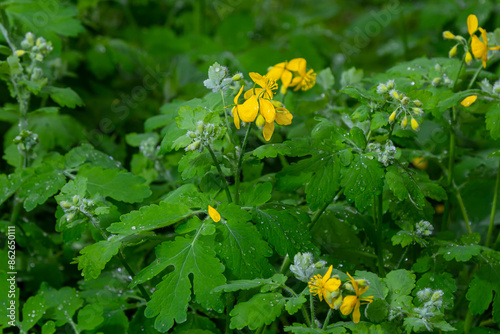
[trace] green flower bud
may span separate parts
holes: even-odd
[[[432,295],[431,300],[435,302],[436,301],[440,300],[444,294],[443,291],[440,290],[436,290]]]
[[[74,195],[72,199],[72,200],[74,204],[78,204],[80,200],[79,196],[78,195]]]
[[[407,104],[409,104],[410,100],[407,96],[406,96],[402,98],[401,101],[402,103],[406,105]]]
[[[62,208],[66,209],[70,209],[72,206],[72,204],[67,201],[62,201],[58,204],[60,204]]]
[[[243,77],[244,76],[240,73],[235,74],[232,78],[232,81],[240,81]]]
[[[197,128],[199,133],[202,134],[204,131],[205,125],[203,121],[199,121],[197,124]]]
[[[437,77],[433,79],[431,84],[436,87],[440,84],[442,79],[439,77]]]
[[[394,88],[395,87],[395,83],[394,80],[390,80],[386,83],[387,89],[389,89],[390,90]]]
[[[68,222],[74,219],[75,215],[74,213],[70,213],[66,215],[66,219]]]
[[[414,103],[416,107],[421,107],[422,106],[422,102],[419,100],[414,100],[413,103]]]

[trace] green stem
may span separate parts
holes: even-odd
[[[302,305],[301,310],[307,325],[309,328],[311,322],[304,305]],[[289,292],[289,294],[296,298],[297,297],[298,297],[296,293],[286,285],[281,285],[281,289],[282,288],[288,292]]]
[[[230,193],[227,181],[223,173],[219,163],[210,145],[206,145],[206,147],[208,150],[212,158],[220,176],[223,182],[224,190],[225,190],[228,201],[230,203],[232,202],[232,198]]]
[[[403,260],[406,256],[410,247],[409,245],[405,250],[400,259],[398,262],[397,266],[393,269],[395,270],[399,269],[400,266]]]
[[[383,257],[383,191],[375,199],[375,203],[373,203],[377,205],[377,238],[376,242],[378,262],[378,273],[381,277],[385,276],[384,262]]]
[[[453,185],[455,189],[457,201],[458,201],[463,217],[466,224],[467,230],[470,235],[472,233],[470,220],[469,220],[467,212],[462,198],[459,190],[455,185],[453,181]]]
[[[311,313],[310,319],[310,323],[309,327],[311,328],[315,328],[315,318],[314,301],[314,297],[311,293],[310,295],[310,315]]]
[[[236,146],[233,140],[232,131],[232,127],[231,129],[230,125],[226,109],[227,109],[226,107],[224,91],[222,90],[221,89],[221,94],[223,106],[225,121],[227,130],[226,135],[228,136],[230,143],[234,146]]]
[[[327,327],[332,313],[332,307],[331,309],[330,307],[328,312],[322,328],[324,330],[326,330]]]
[[[448,223],[450,207],[450,201],[452,193],[451,191],[454,173],[455,154],[456,142],[456,136],[454,128],[456,121],[456,110],[453,106],[452,113],[451,122],[449,130],[450,140],[449,154],[448,167],[447,180],[446,184],[448,192],[448,199],[445,204],[445,209],[443,214],[442,227],[443,232],[448,228]]]
[[[308,225],[310,230],[311,230],[322,215],[329,205],[333,202],[336,202],[339,196],[343,193],[343,189],[341,189],[335,196],[332,202],[326,202],[323,205],[320,209],[318,209],[312,219],[310,224]]]
[[[239,196],[240,178],[241,168],[244,155],[249,136],[249,134],[252,128],[253,124],[253,122],[251,122],[248,126],[242,145],[239,153],[238,160],[235,177],[235,203],[239,205]]]
[[[230,313],[233,307],[234,303],[234,298],[233,293],[227,293],[226,296],[226,315],[225,333],[227,334],[231,334],[233,333],[230,327],[230,322],[231,316],[230,318]]]
[[[471,89],[471,88],[473,84],[477,78],[479,74],[482,70],[483,68],[482,63],[476,71],[467,88],[467,89]]]
[[[460,76],[461,71],[465,63],[465,55],[463,59],[462,57],[462,60],[454,82],[452,89],[452,91],[454,91],[456,87],[458,80]]]
[[[71,326],[76,334],[80,334],[81,333],[80,330],[79,330],[71,317],[69,317],[65,319],[69,321],[68,322]]]
[[[464,323],[464,334],[470,334],[470,330],[472,323],[473,318],[472,314],[470,310],[468,310],[467,313]]]
[[[491,212],[490,216],[490,220],[486,241],[486,247],[489,247],[490,245],[491,240],[494,228],[494,223],[496,211],[498,195],[500,183],[500,162],[498,167],[496,180],[494,194]]]
[[[288,267],[289,263],[290,263],[290,259],[288,254],[286,254],[286,255],[281,266],[279,273],[283,274]]]

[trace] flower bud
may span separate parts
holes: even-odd
[[[67,201],[62,201],[59,203],[62,208],[67,209],[71,208],[72,206],[72,204]]]
[[[66,215],[66,219],[68,222],[74,219],[75,215],[74,213],[70,213]]]
[[[407,104],[410,102],[410,99],[406,96],[402,98],[401,101],[402,103],[406,105]]]
[[[321,260],[317,262],[314,265],[314,266],[317,270],[318,269],[324,268],[326,266],[327,262],[323,260]]]
[[[15,52],[16,56],[21,57],[27,52],[23,50],[16,50]]]
[[[411,126],[414,131],[418,131],[419,129],[419,125],[417,121],[412,117],[411,120]]]
[[[36,54],[35,59],[36,61],[41,62],[42,62],[44,58],[43,55],[39,54]]]
[[[349,291],[354,292],[355,292],[355,290],[353,286],[350,282],[345,282],[344,284],[344,288]]]
[[[442,71],[441,70],[441,65],[439,64],[435,64],[434,69],[438,72]]]
[[[437,77],[433,79],[431,83],[432,85],[432,86],[436,87],[440,85],[438,84],[440,84],[442,79],[439,77]]]
[[[439,290],[436,290],[433,294],[431,298],[432,301],[436,301],[440,299],[441,299],[444,294],[443,291]]]
[[[232,78],[232,81],[240,81],[243,77],[244,76],[240,73],[235,74]]]
[[[387,89],[391,90],[392,89],[395,87],[395,83],[394,80],[390,79],[392,80],[390,80],[386,83]]]
[[[421,101],[417,100],[415,100],[412,102],[416,105],[414,106],[421,107],[422,105]]]
[[[196,134],[192,131],[188,131],[187,133],[188,137],[192,138],[196,138]]]
[[[393,124],[391,123],[393,123],[395,119],[397,114],[396,111],[393,111],[389,118],[389,123]]]
[[[336,311],[337,310],[339,309],[342,303],[343,299],[344,298],[341,295],[334,301],[333,306]]]
[[[36,67],[36,68],[33,69],[32,78],[34,80],[41,79],[43,76],[43,72],[41,68]]]
[[[444,31],[443,34],[443,38],[448,39],[454,39],[455,37],[455,35],[449,31]]]
[[[407,117],[405,116],[401,122],[401,126],[402,128],[406,128],[406,127],[408,123]]]
[[[423,112],[421,108],[412,108],[413,113],[415,113],[417,115],[423,114],[421,113]]]
[[[72,199],[72,200],[74,204],[78,204],[80,200],[79,196],[78,195],[74,195]]]
[[[34,45],[35,39],[35,35],[33,33],[29,32],[25,34],[25,40],[32,46]]]
[[[388,87],[385,84],[379,83],[377,87],[377,93],[379,94],[383,94],[387,92],[388,91]]]
[[[274,100],[270,100],[270,101],[276,109],[277,108],[281,108],[285,106],[279,101],[275,100]]]
[[[202,134],[204,131],[205,125],[203,121],[199,121],[197,124],[197,128],[199,133]]]
[[[465,61],[468,65],[469,64],[471,63],[473,58],[472,57],[471,53],[469,52],[467,52],[465,56]]]
[[[452,47],[449,52],[449,58],[452,58],[456,56],[457,52],[457,45],[456,45]]]
[[[400,96],[398,92],[395,90],[391,90],[390,95],[395,99],[399,100]]]
[[[259,128],[263,126],[264,126],[265,122],[265,118],[260,114],[259,114],[255,122],[255,123]]]
[[[364,279],[356,279],[355,281],[357,282],[359,287],[365,287],[370,285],[370,282],[368,280]]]

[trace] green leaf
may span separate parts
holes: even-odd
[[[500,107],[496,104],[492,104],[485,116],[486,118],[486,127],[490,132],[492,138],[496,140],[500,138]]]
[[[366,147],[366,138],[364,132],[358,127],[354,127],[350,130],[348,138],[358,147],[364,150]]]
[[[377,112],[373,114],[370,125],[370,130],[372,131],[381,128],[389,123],[389,117],[386,113],[382,112]]]
[[[198,129],[198,122],[203,121],[206,123],[214,123],[216,124],[220,122],[220,120],[215,112],[209,111],[201,107],[192,108],[188,106],[184,106],[179,109],[178,114],[180,115],[176,118],[177,124],[179,129],[195,131]]]
[[[78,106],[80,107],[84,105],[84,104],[79,95],[70,88],[60,88],[52,86],[47,86],[49,87],[45,87],[44,92],[46,92],[50,95],[51,99],[62,107],[68,107],[73,109]]]
[[[454,259],[459,262],[464,262],[468,261],[473,257],[478,255],[481,253],[482,247],[478,245],[462,245],[452,243],[447,246],[442,247],[438,250],[438,254],[441,254],[448,262]]]
[[[323,89],[325,91],[332,89],[334,84],[335,84],[335,79],[333,75],[332,71],[330,67],[324,69],[319,72],[316,78],[316,83],[320,85]]]
[[[188,145],[192,142],[192,138],[186,135],[186,130],[180,129],[178,128],[176,123],[172,123],[165,127],[165,135],[161,141],[159,154],[164,154],[173,150],[177,150],[184,147]]]
[[[340,185],[340,177],[341,165],[339,160],[336,156],[326,155],[320,158],[316,167],[317,170],[306,187],[306,198],[311,210],[314,211],[332,202],[335,195],[339,189]]]
[[[104,197],[110,197],[114,199],[128,203],[133,203],[140,202],[151,195],[151,191],[145,183],[144,179],[126,171],[117,169],[104,169],[100,167],[95,167],[91,168],[83,168],[79,170],[78,175],[88,178],[87,189],[91,195],[98,194]]]
[[[366,315],[369,320],[376,323],[380,323],[386,320],[390,309],[385,301],[385,300],[380,299],[376,299],[366,307]]]
[[[101,167],[106,169],[121,168],[121,163],[115,160],[110,156],[102,152],[97,150],[90,144],[85,143],[80,146],[74,148],[68,152],[65,156],[65,166],[68,168],[74,168],[86,163],[93,167]]]
[[[59,327],[70,321],[75,313],[83,304],[83,299],[80,298],[74,288],[64,287],[59,290],[54,289],[50,287],[43,286],[40,293],[45,298],[46,312],[45,317],[49,319],[55,320],[56,326]]]
[[[430,324],[430,326],[428,321],[423,319],[412,317],[406,317],[403,322],[403,325],[406,330],[408,334],[411,333],[419,332],[424,331],[428,331],[432,330],[432,324]]]
[[[365,271],[356,271],[355,274],[356,277],[367,279],[370,283],[369,288],[366,293],[367,295],[374,296],[375,299],[385,299],[389,291],[388,287],[384,284],[383,280],[373,273]]]
[[[271,199],[272,185],[269,181],[265,183],[254,184],[244,189],[241,194],[241,200],[242,206],[255,207],[263,205]]]
[[[20,327],[23,332],[27,332],[41,319],[45,312],[45,301],[43,295],[39,294],[28,298],[22,309],[23,319],[20,325]]]
[[[121,240],[114,238],[107,240],[103,240],[83,248],[80,252],[81,255],[77,257],[78,269],[82,270],[82,274],[86,280],[98,278],[101,272],[105,267],[106,264],[110,261],[113,256],[117,254],[122,244]]]
[[[230,327],[232,329],[238,329],[240,330],[247,326],[251,331],[266,325],[270,325],[281,313],[286,300],[283,297],[280,293],[267,293],[265,294],[255,294],[250,300],[243,302],[237,304],[230,313],[231,318]]]
[[[212,292],[222,292],[220,291],[230,292],[242,290],[249,290],[258,287],[262,287],[261,292],[267,292],[272,291],[277,289],[287,281],[287,277],[281,274],[274,274],[271,278],[265,279],[259,278],[252,280],[242,280],[230,281],[226,284],[215,288]]]
[[[159,135],[157,133],[153,132],[148,132],[150,133],[130,133],[126,135],[125,139],[128,145],[132,146],[133,147],[140,147],[143,142],[150,140],[155,143],[158,143],[159,139]]]
[[[114,223],[107,229],[109,232],[117,234],[128,235],[156,229],[172,225],[192,215],[193,213],[189,208],[182,204],[178,203],[175,204],[166,202],[160,202],[158,205],[154,204],[142,207],[137,211],[133,211],[120,217],[121,222]]]
[[[349,202],[355,202],[356,208],[363,212],[373,204],[373,196],[381,193],[383,186],[384,171],[380,163],[376,160],[370,159],[366,156],[359,155],[355,155],[355,158],[348,168],[343,168],[341,175],[341,185],[344,189],[344,194]]]
[[[56,332],[56,326],[54,322],[52,321],[47,321],[42,327],[42,334],[52,334]]]
[[[414,293],[419,290],[422,290],[426,288],[430,288],[434,290],[442,290],[444,294],[442,299],[443,301],[443,307],[446,309],[451,309],[453,306],[454,294],[457,290],[456,281],[455,277],[449,273],[428,272],[423,275],[417,282],[416,287]]]
[[[384,280],[390,291],[389,296],[392,306],[400,306],[396,304],[401,303],[404,298],[410,294],[413,289],[415,285],[415,274],[403,269],[400,269],[389,272]]]
[[[469,306],[470,311],[475,315],[483,314],[489,307],[493,299],[493,291],[495,291],[495,302],[497,307],[500,300],[500,265],[497,260],[493,263],[483,264],[479,270],[474,276],[469,285],[469,288],[466,295],[466,299],[470,301]],[[498,311],[495,307],[494,312],[495,321],[499,321]]]
[[[179,162],[179,166],[178,168],[181,173],[183,179],[185,180],[193,178],[195,176],[202,177],[210,170],[213,165],[213,161],[209,153],[201,153],[197,151],[192,151],[194,152],[189,152],[183,156]]]
[[[77,317],[78,321],[77,325],[79,329],[84,330],[91,330],[95,328],[99,325],[104,321],[103,314],[103,307],[99,304],[88,304],[78,312],[78,316]]]
[[[393,165],[388,167],[385,180],[389,188],[400,201],[408,199],[415,205],[417,209],[422,209],[425,204],[425,198],[422,192],[416,183],[413,179],[410,171],[402,168],[397,167]]]
[[[201,240],[189,236],[185,237],[178,237],[173,241],[165,242],[156,247],[157,260],[137,274],[131,285],[134,286],[148,280],[170,266],[174,266],[174,270],[163,277],[162,282],[157,285],[156,289],[147,305],[145,316],[149,318],[156,317],[155,328],[161,332],[165,332],[172,328],[175,322],[180,323],[186,321],[188,304],[191,299],[191,282],[188,275],[193,275],[193,289],[195,297],[195,301],[205,308],[211,308],[218,312],[222,311],[223,303],[218,294],[210,293],[214,288],[225,283],[225,278],[222,274],[224,267],[215,256],[214,248],[209,245],[205,245]]]
[[[266,210],[254,209],[252,213],[252,218],[262,236],[272,245],[280,256],[284,256],[288,253],[291,258],[298,252],[306,252],[311,250],[311,237],[307,228],[290,212],[289,213],[283,206],[283,210],[267,209]]]
[[[260,159],[269,158],[275,158],[279,155],[290,155],[291,151],[291,149],[289,145],[288,146],[286,141],[285,143],[271,144],[262,145],[256,148],[252,153],[252,154]]]
[[[221,204],[217,209],[224,219],[216,226],[219,233],[218,237],[216,238],[217,252],[220,258],[224,259],[224,263],[234,276],[238,278],[268,277],[272,274],[273,270],[272,266],[268,263],[267,257],[271,256],[272,252],[268,245],[263,239],[253,224],[248,223],[251,219],[251,215],[234,204]]]
[[[346,94],[353,98],[358,100],[361,103],[365,105],[369,105],[374,102],[383,103],[384,101],[383,97],[377,94],[358,87],[351,86],[347,86],[342,89],[341,92]]]
[[[307,300],[304,295],[298,295],[300,296],[296,297],[289,298],[285,305],[285,308],[287,312],[291,315],[295,314],[302,306]]]
[[[0,206],[4,202],[11,196],[15,193],[25,180],[31,177],[34,173],[34,169],[21,169],[14,173],[9,175],[0,174],[0,189],[3,191],[0,191]]]
[[[32,211],[35,207],[44,203],[51,197],[57,193],[66,183],[66,179],[61,170],[57,169],[53,169],[49,171],[39,174],[35,174],[35,176],[31,178],[24,183],[18,196],[26,198],[23,205],[26,211]]]

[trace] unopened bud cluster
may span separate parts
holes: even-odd
[[[193,151],[198,150],[201,152],[205,146],[211,145],[212,143],[222,135],[222,129],[220,126],[216,125],[210,123],[206,124],[202,121],[197,122],[197,127],[196,131],[188,131],[186,135],[193,141],[184,149],[187,151]]]
[[[482,90],[490,94],[500,97],[500,79],[495,82],[494,83],[493,85],[490,83],[488,79],[484,79],[480,84]]]
[[[208,69],[208,78],[204,82],[205,87],[212,90],[215,93],[217,93],[228,89],[232,82],[242,80],[243,76],[240,72],[232,76],[231,77],[228,68],[219,64],[216,62]]]
[[[431,290],[430,288],[426,288],[417,292],[417,297],[423,304],[422,306],[414,309],[415,316],[421,319],[429,319],[435,316],[442,306],[443,302],[442,298],[444,294],[442,290]]]
[[[79,218],[78,216],[82,213],[86,215],[91,213],[92,215],[95,204],[92,200],[84,198],[80,198],[78,195],[74,195],[70,201],[61,201],[59,204],[65,212],[65,218],[67,222],[71,222],[75,220],[75,218]]]
[[[451,40],[455,40],[457,43],[450,49],[449,53],[449,57],[452,58],[456,56],[457,54],[458,48],[461,44],[462,45],[465,55],[464,61],[468,64],[473,60],[472,55],[469,49],[467,40],[463,37],[459,35],[454,34],[449,31],[444,31],[443,34],[443,38],[446,39]]]
[[[413,100],[404,94],[404,93],[397,90],[394,80],[390,80],[385,83],[380,83],[377,87],[377,93],[384,96],[387,102],[393,105],[395,108],[389,116],[389,123],[391,124],[396,121],[400,121],[400,125],[404,130],[409,124],[414,131],[419,131],[419,124],[415,117],[419,117],[423,114],[422,103],[418,100]]]
[[[21,43],[21,48],[15,52],[18,57],[22,57],[26,54],[29,54],[30,58],[35,61],[42,62],[45,56],[50,53],[53,49],[51,41],[47,42],[43,37],[36,38],[34,34],[30,32],[27,32],[24,39]]]
[[[434,66],[435,74],[436,76],[431,79],[428,80],[430,80],[430,84],[435,87],[442,86],[447,86],[449,87],[453,85],[453,82],[442,69],[441,65],[437,64]]]
[[[421,237],[427,237],[431,235],[434,229],[431,223],[427,221],[422,220],[416,224],[416,232],[415,230],[416,235],[420,236]]]
[[[372,143],[368,144],[368,149],[376,154],[377,160],[386,166],[386,167],[393,163],[395,159],[395,156],[397,152],[397,150],[395,146],[391,140],[387,140],[384,146],[382,148],[381,144],[377,143]]]
[[[13,139],[13,143],[18,146],[17,147],[20,152],[25,152],[29,154],[32,154],[35,146],[39,143],[39,139],[38,134],[32,132],[28,130],[23,130],[22,132]]]
[[[158,143],[156,139],[151,137],[141,141],[139,148],[139,151],[147,158],[154,161],[157,159],[157,155],[160,149],[160,147],[156,144]]]
[[[314,271],[317,269],[323,269],[326,265],[326,261],[321,260],[317,262],[314,262],[312,253],[297,253],[294,258],[294,264],[290,265],[290,270],[295,276],[299,280],[304,282],[308,282],[313,275]]]

